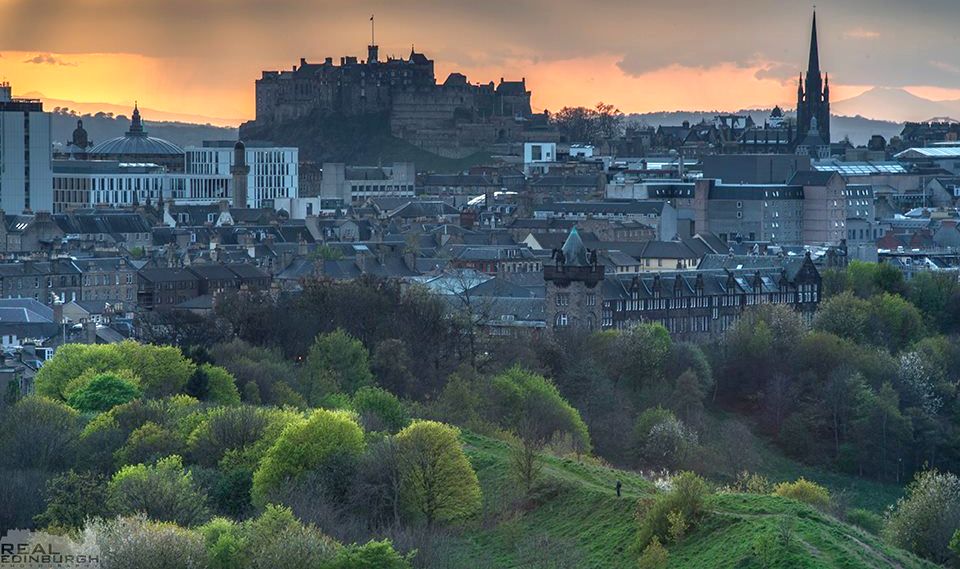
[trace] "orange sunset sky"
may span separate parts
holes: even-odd
[[[210,118],[216,124],[234,124],[253,117],[255,81],[261,70],[287,68],[303,57],[315,62],[326,56],[363,55],[370,36],[369,15],[375,13],[381,55],[407,55],[412,44],[435,60],[438,81],[458,70],[474,82],[525,77],[536,108],[555,110],[566,105],[591,105],[604,100],[629,113],[665,110],[732,110],[793,104],[797,75],[806,64],[810,27],[810,7],[771,0],[653,2],[616,0],[594,2],[490,0],[486,2],[411,0],[387,2],[335,2],[291,0],[0,0],[0,75],[13,84],[15,95],[40,94],[50,99],[130,105],[137,99],[143,107]],[[821,68],[830,72],[833,101],[849,98],[876,86],[903,87],[915,94],[932,99],[960,98],[960,65],[954,0],[924,0],[908,3],[879,0],[838,0],[819,6]]]

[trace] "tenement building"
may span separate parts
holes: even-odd
[[[570,233],[562,249],[554,252],[553,261],[544,265],[546,326],[548,330],[559,331],[569,329],[591,330],[628,328],[644,322],[660,323],[674,336],[693,340],[710,338],[727,330],[748,307],[767,304],[782,304],[795,310],[810,322],[821,300],[821,277],[809,254],[801,256],[742,256],[711,254],[705,255],[696,270],[672,271],[643,274],[604,274],[604,267],[596,264],[596,251],[587,251],[575,227]]]

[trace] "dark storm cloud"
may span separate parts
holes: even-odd
[[[589,2],[566,0],[404,0],[361,2],[337,2],[309,0],[100,0],[91,3],[72,0],[10,0],[0,5],[0,49],[62,53],[78,52],[135,53],[158,57],[202,57],[288,63],[303,55],[315,60],[326,55],[361,54],[369,36],[369,13],[375,13],[381,53],[406,54],[411,43],[441,60],[463,65],[496,65],[513,60],[547,61],[612,54],[625,74],[638,75],[673,65],[707,69],[721,63],[760,68],[757,77],[790,80],[806,63],[810,11],[808,5],[775,0],[596,0]],[[835,0],[819,9],[822,66],[838,81],[851,84],[960,86],[957,73],[949,72],[960,65],[960,42],[957,0]]]

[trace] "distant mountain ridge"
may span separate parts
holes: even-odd
[[[960,99],[935,101],[918,96],[903,89],[896,88],[876,87],[857,96],[833,103],[832,109],[835,113],[843,115],[879,118],[901,122],[921,122],[937,117],[960,117]]]
[[[52,113],[52,140],[54,144],[65,145],[71,139],[78,120],[82,120],[89,138],[95,144],[124,135],[130,127],[130,118],[126,115],[111,116],[104,113],[77,115],[61,112]],[[167,140],[181,147],[195,145],[200,146],[204,140],[237,140],[238,129],[201,124],[181,122],[158,122],[145,120],[144,125],[149,135]]]
[[[71,110],[81,114],[88,114],[107,113],[117,115],[129,115],[132,111],[132,105],[125,105],[102,102],[80,102],[46,97],[40,92],[29,92],[22,94],[17,94],[18,97],[40,99],[44,105],[44,109],[51,112],[58,108]],[[236,127],[245,119],[233,118],[215,117],[155,109],[147,106],[140,106],[140,111],[146,121],[163,122],[175,122],[187,124],[210,125],[222,127]]]

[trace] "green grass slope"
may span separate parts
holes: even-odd
[[[657,491],[652,484],[634,473],[546,456],[540,485],[530,499],[519,500],[520,493],[509,475],[509,449],[503,442],[467,433],[464,438],[467,453],[475,468],[484,491],[484,512],[481,521],[450,541],[448,552],[456,566],[483,568],[573,567],[582,568],[634,568],[638,562],[631,549],[636,529],[635,513],[637,498],[653,496]],[[826,568],[917,568],[934,567],[904,552],[887,546],[876,537],[794,501],[772,496],[723,493],[709,498],[708,513],[701,524],[679,544],[669,545],[671,568],[751,568],[755,567]],[[619,478],[623,483],[623,497],[617,498],[614,485]],[[784,546],[778,536],[789,533],[789,545]],[[766,549],[756,545],[770,535]]]

